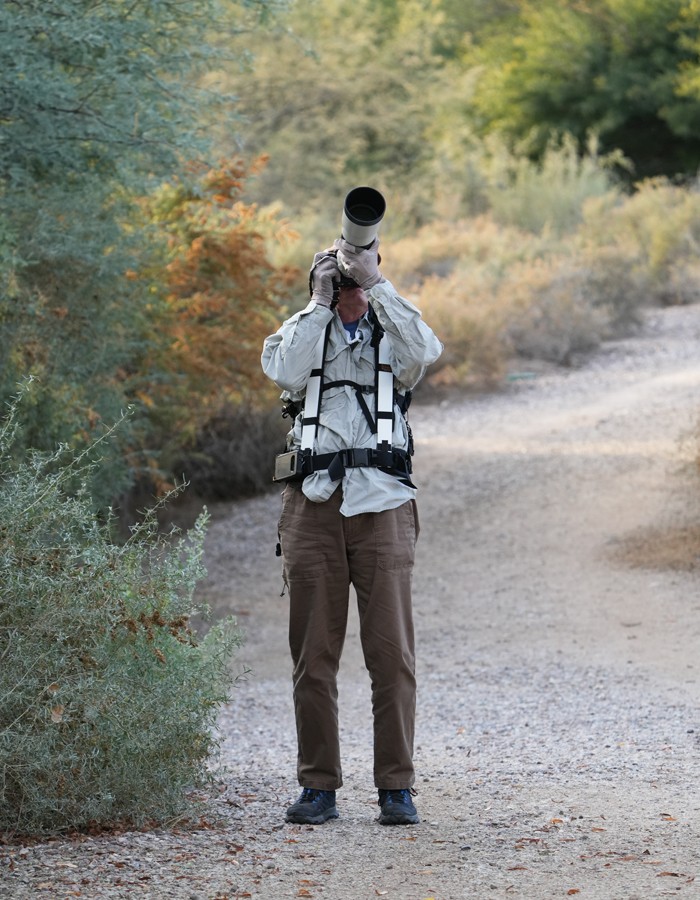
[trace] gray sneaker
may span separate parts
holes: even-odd
[[[336,806],[336,791],[325,791],[308,788],[304,788],[298,800],[286,810],[286,821],[290,823],[303,824],[321,824],[329,819],[338,817]]]

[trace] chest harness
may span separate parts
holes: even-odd
[[[369,318],[373,329],[370,343],[375,353],[375,384],[362,385],[350,380],[325,381],[324,364],[333,320],[320,337],[315,349],[313,365],[307,385],[302,417],[301,444],[294,467],[296,476],[303,478],[316,471],[327,470],[331,480],[336,481],[343,477],[347,468],[362,467],[374,467],[394,476],[409,487],[414,487],[411,481],[413,442],[409,426],[408,431],[409,440],[408,451],[392,447],[395,404],[405,418],[412,393],[401,394],[394,389],[394,377],[389,361],[388,341],[382,340],[384,332],[370,307]],[[318,427],[322,396],[327,389],[343,386],[351,387],[355,392],[359,406],[376,441],[373,448],[350,448],[323,454],[313,453]],[[372,416],[365,397],[373,393],[375,397],[376,420]],[[292,403],[286,407],[283,414],[296,416],[300,410],[297,404]]]

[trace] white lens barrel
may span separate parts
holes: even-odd
[[[357,247],[365,248],[372,244],[378,233],[380,225],[386,209],[386,203],[381,193],[370,187],[363,186],[352,189],[346,196],[341,223],[341,234],[344,240]]]

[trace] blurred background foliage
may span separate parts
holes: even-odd
[[[420,307],[447,347],[427,383],[442,388],[498,385],[516,358],[569,364],[603,340],[638,325],[644,305],[697,301],[700,203],[696,180],[700,151],[700,4],[697,0],[184,0],[150,0],[135,4],[97,0],[7,0],[0,5],[0,393],[6,403],[26,375],[37,380],[19,412],[23,427],[14,452],[86,446],[130,406],[132,413],[103,451],[90,488],[96,508],[119,505],[128,519],[145,495],[161,492],[184,474],[203,497],[238,497],[265,487],[285,426],[276,409],[275,388],[262,382],[258,359],[262,340],[286,314],[306,303],[306,272],[312,253],[337,237],[343,196],[355,184],[371,183],[387,195],[388,211],[382,230],[383,271]]]

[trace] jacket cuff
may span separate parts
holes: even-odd
[[[324,316],[326,323],[331,320],[334,314],[333,310],[326,306],[318,303],[312,299],[303,310],[300,311],[299,315],[304,316],[312,314]]]
[[[382,280],[372,287],[367,290],[366,292],[370,298],[379,300],[380,302],[392,299],[397,294],[396,290],[392,284],[388,279],[384,278]]]

